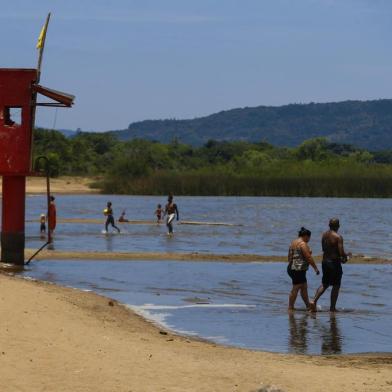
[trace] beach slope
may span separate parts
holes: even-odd
[[[177,336],[159,329],[116,302],[94,294],[34,281],[0,275],[0,391],[155,391],[259,391],[265,385],[275,385],[283,391],[368,391],[392,391],[392,357],[387,355],[329,357],[282,355],[250,351],[225,347]]]

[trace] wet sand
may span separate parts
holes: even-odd
[[[99,193],[99,190],[90,188],[90,186],[94,181],[94,179],[85,177],[77,177],[63,176],[56,178],[51,178],[50,183],[51,188],[51,192],[57,194],[90,194]],[[43,177],[28,177],[26,186],[26,190],[28,194],[41,194],[46,192],[46,179]],[[0,176],[0,195],[1,193],[1,186],[2,180]]]
[[[71,391],[260,391],[263,385],[275,385],[288,392],[301,390],[316,391],[392,391],[392,355],[330,356],[302,356],[273,354],[230,348],[175,335],[157,328],[118,303],[91,293],[0,275],[0,300],[2,317],[0,319],[1,365],[0,390],[39,391],[46,390]]]
[[[194,261],[209,261],[237,263],[246,262],[286,262],[288,257],[282,256],[270,256],[254,254],[223,254],[201,253],[196,252],[192,253],[166,252],[85,252],[68,251],[44,250],[36,256],[36,260],[59,260],[74,259],[90,261],[107,260],[151,260]],[[392,264],[392,259],[381,258],[377,257],[369,257],[361,255],[354,255],[349,262],[351,264]],[[36,251],[33,249],[27,249],[25,254],[28,259]],[[316,263],[321,261],[321,256],[315,256]]]

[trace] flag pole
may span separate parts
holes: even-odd
[[[37,68],[37,77],[36,84],[38,84],[40,80],[43,55],[46,37],[47,29],[50,21],[51,13],[49,12],[46,19],[45,23],[41,30],[36,47],[39,51],[38,61]],[[31,145],[33,145],[33,130],[35,126],[36,108],[37,93],[35,91],[32,95],[32,112],[31,117],[32,115],[31,126]],[[32,154],[30,160],[30,166],[32,166]]]
[[[50,11],[47,16],[45,24],[42,30],[41,31],[37,47],[39,49],[39,53],[37,69],[38,78],[37,83],[39,83],[41,71],[42,62],[45,44],[46,36],[47,31],[51,15]]]

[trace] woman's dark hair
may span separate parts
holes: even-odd
[[[311,234],[311,231],[305,228],[306,227],[301,227],[301,228],[298,233],[299,238],[300,237],[305,236],[309,236],[310,238]]]

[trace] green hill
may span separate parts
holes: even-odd
[[[383,99],[370,101],[349,101],[330,103],[293,104],[277,107],[261,106],[252,108],[248,107],[224,111],[204,117],[186,120],[167,119],[163,120],[147,120],[130,124],[127,130],[112,131],[121,140],[128,140],[138,138],[157,141],[166,143],[177,139],[182,142],[196,146],[204,144],[209,140],[228,141],[240,140],[252,142],[265,141],[277,146],[297,146],[307,139],[318,137],[324,137],[333,142],[349,144],[370,150],[392,149],[392,99]]]

